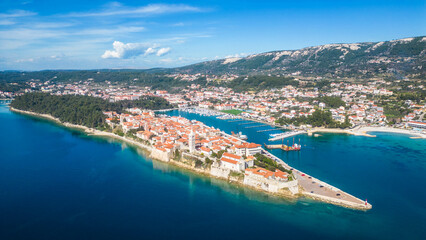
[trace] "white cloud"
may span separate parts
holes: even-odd
[[[65,54],[60,54],[58,55],[54,55],[50,56],[50,59],[57,60],[62,60],[63,57],[65,57]]]
[[[130,33],[134,33],[143,31],[146,29],[143,27],[120,27],[111,29],[104,28],[106,29],[101,28],[97,29],[87,29],[76,32],[74,33],[77,35],[112,35]]]
[[[66,22],[32,22],[31,24],[31,28],[41,28],[45,29],[56,28],[64,28],[76,25],[74,23]]]
[[[34,58],[30,58],[26,59],[19,59],[14,62],[18,63],[31,62],[33,62],[36,60]]]
[[[172,24],[172,26],[178,27],[182,27],[186,25],[182,22],[177,22],[179,23]]]
[[[169,47],[165,47],[167,48],[162,48],[158,50],[156,55],[158,56],[162,56],[170,52],[171,48]]]
[[[146,49],[144,55],[150,55],[155,53],[157,51],[155,49],[150,47],[151,48]]]
[[[0,18],[15,18],[31,16],[37,15],[37,13],[23,10],[16,10],[6,13],[0,13]]]
[[[15,23],[15,22],[8,20],[0,20],[0,24],[1,26],[14,25]]]
[[[170,63],[174,62],[174,60],[169,58],[164,58],[166,59],[160,59],[159,61],[162,63]]]
[[[165,14],[169,13],[190,12],[200,12],[205,11],[199,8],[188,5],[182,4],[150,4],[145,6],[137,7],[125,7],[120,4],[109,5],[109,8],[101,11],[74,13],[69,14],[66,16],[75,17],[101,17],[114,16],[137,17],[142,17],[152,15]]]
[[[157,50],[158,44],[152,43],[125,43],[118,41],[114,41],[113,46],[114,50],[106,50],[101,57],[105,59],[110,58],[114,58],[125,59],[138,56],[143,55],[147,56],[156,53],[157,56],[162,56],[170,52],[171,48],[167,47],[161,48]]]

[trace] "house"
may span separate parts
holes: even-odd
[[[244,159],[240,156],[233,154],[225,152],[222,156],[220,160],[221,164],[221,167],[227,169],[234,171],[243,171],[245,168],[245,163]]]
[[[145,140],[149,140],[150,138],[150,137],[154,134],[149,131],[138,131],[136,134],[137,137],[142,139]]]
[[[212,150],[206,147],[202,146],[200,149],[201,153],[202,153],[207,156],[210,156],[212,154]]]

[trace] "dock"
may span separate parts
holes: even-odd
[[[255,131],[258,132],[264,132],[273,131],[277,131],[280,129],[276,129],[275,128],[271,129],[267,129]]]
[[[240,123],[237,125],[244,125],[253,124],[253,122],[250,122],[246,123]]]
[[[263,127],[268,125],[256,125],[254,126],[248,126],[244,128],[250,128]]]
[[[227,121],[229,123],[234,122],[247,121],[244,119],[237,119],[239,120]]]
[[[304,131],[291,131],[289,132],[285,132],[272,138],[268,139],[268,141],[275,141],[290,137],[296,136],[297,135],[307,133]]]

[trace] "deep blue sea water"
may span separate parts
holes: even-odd
[[[0,239],[266,239],[270,238],[317,239],[422,239],[426,234],[426,140],[411,139],[404,135],[377,133],[377,138],[371,138],[332,134],[323,134],[319,137],[300,136],[303,151],[286,153],[276,149],[272,152],[293,166],[361,198],[367,198],[374,208],[368,212],[352,210],[309,200],[287,201],[232,185],[220,180],[209,179],[145,157],[142,152],[129,145],[114,140],[87,136],[77,131],[71,131],[50,122],[12,113],[3,105],[0,110]],[[243,128],[249,126],[194,114],[171,112],[170,115],[181,115],[190,119],[197,119],[228,132],[239,130],[248,135],[251,142],[264,143],[271,132],[258,133],[257,130],[269,128]]]

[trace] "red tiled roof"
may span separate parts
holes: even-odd
[[[239,161],[232,160],[228,158],[224,157],[223,157],[219,160],[223,161],[233,164],[237,164],[238,162]]]
[[[242,158],[242,157],[237,155],[226,152],[222,154],[224,155],[223,156],[227,157],[228,158],[234,159],[238,159],[238,160]]]

